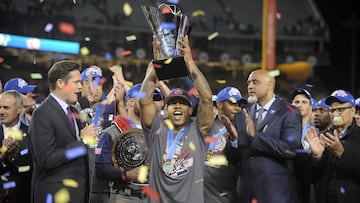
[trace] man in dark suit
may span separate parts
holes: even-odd
[[[238,133],[240,156],[240,162],[237,198],[237,202],[249,202],[253,199],[256,199],[258,203],[288,203],[297,201],[297,196],[296,181],[294,171],[294,159],[296,155],[296,150],[301,148],[301,130],[302,128],[300,110],[274,95],[275,83],[275,79],[265,70],[255,70],[248,76],[248,102],[253,103],[246,111],[240,111],[235,117],[233,121],[237,129]],[[249,123],[246,119],[253,119],[254,125],[250,126],[244,124]]]
[[[32,203],[45,202],[52,202],[59,198],[59,194],[63,194],[62,198],[68,198],[68,202],[81,203],[88,202],[89,196],[89,174],[87,149],[81,139],[85,136],[96,137],[96,128],[92,125],[87,125],[82,130],[79,120],[75,118],[76,111],[71,105],[77,101],[77,95],[82,89],[80,74],[80,65],[74,62],[66,60],[55,63],[48,72],[48,78],[50,90],[50,94],[42,104],[34,111],[30,126],[30,134],[33,153],[33,162],[34,166],[32,188]]]
[[[20,114],[22,110],[22,95],[18,92],[14,90],[9,90],[4,92],[0,96],[0,134],[1,148],[7,148],[6,152],[0,154],[1,163],[1,175],[8,179],[5,181],[1,180],[0,198],[0,202],[23,203],[30,203],[30,193],[32,169],[32,160],[29,148],[29,136],[27,136],[28,127],[20,121]]]

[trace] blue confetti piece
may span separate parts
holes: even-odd
[[[87,151],[85,146],[80,146],[66,150],[65,155],[68,160],[70,160],[86,155]]]
[[[340,187],[340,192],[341,194],[345,194],[345,189],[342,187]]]
[[[306,150],[302,149],[296,149],[295,152],[298,153],[308,153]]]
[[[146,97],[146,93],[141,91],[136,91],[133,93],[133,97],[136,98],[137,98],[141,99]]]
[[[287,141],[290,142],[294,142],[296,140],[296,136],[292,135],[288,135],[290,136],[287,136]]]
[[[308,87],[310,87],[311,88],[315,86],[311,84],[306,84],[303,86]]]
[[[21,156],[22,156],[29,153],[29,152],[28,148],[24,149],[20,151]]]
[[[179,0],[168,0],[167,2],[169,3],[178,4],[179,2]]]
[[[48,192],[46,199],[46,203],[53,203],[53,199],[52,194],[49,194]]]
[[[16,185],[15,181],[10,181],[12,182],[7,182],[3,184],[3,189],[8,189],[16,187]]]
[[[176,29],[176,27],[175,23],[162,23],[161,26],[162,29],[167,29],[171,30]]]

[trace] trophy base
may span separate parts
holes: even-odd
[[[155,71],[159,80],[173,79],[176,78],[185,77],[189,75],[187,67],[183,56],[175,56],[171,58],[167,58],[153,61]]]

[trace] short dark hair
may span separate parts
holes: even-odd
[[[48,72],[48,79],[50,90],[54,90],[55,88],[56,81],[59,79],[63,79],[66,83],[69,77],[69,74],[71,71],[78,70],[80,71],[80,67],[81,68],[79,64],[73,61],[67,60],[64,60],[54,63]]]

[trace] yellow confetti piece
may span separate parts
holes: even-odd
[[[126,84],[131,87],[131,85],[132,87],[134,83],[130,81],[125,81]]]
[[[126,39],[128,41],[134,41],[138,38],[134,35],[129,35],[131,36],[127,36]]]
[[[229,100],[233,103],[237,103],[237,101],[234,97],[230,97]]]
[[[9,149],[7,147],[3,145],[2,147],[1,145],[0,152],[3,153],[7,153],[5,152]]]
[[[92,136],[91,136],[86,135],[82,137],[83,142],[87,145],[91,146],[95,145],[97,141],[96,137]]]
[[[57,192],[56,193],[54,197],[54,202],[57,203],[66,203],[70,201],[70,195],[69,191],[65,188],[61,189]]]
[[[209,129],[209,127],[207,126],[201,126],[200,131],[205,131]]]
[[[6,176],[1,176],[0,179],[5,182],[9,181],[8,180]]]
[[[194,143],[190,141],[189,144],[189,148],[193,151],[197,150],[196,149],[195,144]]]
[[[20,130],[16,130],[8,129],[7,132],[8,136],[11,137],[12,137],[16,140],[21,141],[23,138],[23,132]]]
[[[63,179],[63,185],[68,187],[77,188],[79,187],[78,182],[72,179]]]
[[[165,119],[164,121],[167,126],[171,131],[172,129],[173,131],[174,127],[170,120],[169,119]]]
[[[215,33],[210,34],[207,38],[209,41],[215,39],[217,36],[218,38],[219,33],[217,32],[213,32]]]
[[[83,112],[81,113],[80,114],[80,119],[85,122],[88,123],[89,119],[89,117],[87,113]]]
[[[26,165],[28,166],[20,166],[18,167],[18,171],[19,173],[26,172],[30,171],[30,165]]]
[[[268,72],[269,76],[274,77],[276,77],[280,75],[280,71],[278,70],[273,70]]]
[[[210,158],[208,161],[209,164],[212,165],[216,166],[223,165],[227,165],[228,163],[228,162],[225,156],[223,155],[215,155],[211,157]]]
[[[193,12],[192,13],[193,18],[194,17],[199,16],[205,16],[205,11],[201,10],[197,10]]]
[[[138,182],[143,183],[147,180],[148,171],[148,167],[144,165],[141,165],[139,168],[139,173],[137,178]]]
[[[226,84],[226,80],[217,80],[215,81],[219,84]]]
[[[285,150],[286,153],[290,155],[295,156],[297,154],[294,152],[289,150]]]
[[[223,192],[219,194],[221,197],[224,196],[228,196],[228,193],[227,192]]]
[[[124,3],[123,10],[124,14],[127,16],[131,15],[132,11],[132,8],[129,3],[125,2],[127,3]]]
[[[172,62],[172,58],[170,58],[166,60],[165,59],[164,64],[170,64]]]

